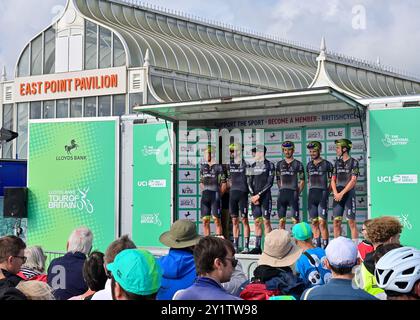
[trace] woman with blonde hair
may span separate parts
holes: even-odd
[[[25,295],[28,300],[55,300],[55,298],[52,292],[52,288],[46,283],[41,281],[21,281],[16,288],[17,289]]]
[[[45,282],[47,282],[47,275],[43,272],[45,272],[45,267],[46,257],[41,247],[39,246],[33,246],[25,249],[24,257],[26,257],[26,261],[17,275],[21,277],[22,279],[27,281],[30,280],[35,280]]]

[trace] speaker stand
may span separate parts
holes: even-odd
[[[22,219],[18,218],[17,217],[16,222],[14,226],[14,234],[16,237],[20,237],[22,235],[23,231],[23,230],[21,226],[21,220]]]

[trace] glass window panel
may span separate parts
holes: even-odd
[[[68,103],[68,99],[64,99],[62,100],[57,100],[57,113],[56,118],[65,118],[69,117],[69,113],[68,108],[69,104]]]
[[[43,104],[43,118],[46,119],[55,118],[55,101],[53,100],[49,100],[51,101],[44,101]]]
[[[45,41],[44,48],[45,52],[44,53],[44,74],[51,74],[55,72],[55,30],[52,26],[51,28],[47,30],[44,34],[44,43]]]
[[[7,104],[3,105],[3,125],[2,125],[5,129],[12,130],[13,130],[13,104]],[[2,150],[3,158],[7,158],[9,159],[13,158],[13,149],[12,151],[13,142],[11,141],[12,142],[4,143],[2,145]]]
[[[41,35],[36,38],[36,39],[32,41],[31,50],[31,75],[41,75],[42,73],[42,35]]]
[[[107,68],[111,67],[111,35],[112,37],[111,31],[102,27],[100,27],[100,45],[99,49],[100,55],[99,60],[100,58],[99,68]]]
[[[134,112],[133,108],[134,106],[138,106],[143,105],[143,94],[141,93],[132,93],[134,94],[130,94],[129,98],[130,114],[133,114]]]
[[[85,98],[85,102],[84,115],[86,117],[96,117],[97,112],[96,111],[96,97],[88,97],[90,98]]]
[[[120,116],[125,114],[125,95],[116,95],[114,96],[113,97],[113,115],[116,116]]]
[[[71,99],[70,113],[70,117],[74,118],[81,117],[83,116],[82,109],[82,99],[80,98],[78,99]]]
[[[113,33],[114,40],[113,65],[115,67],[124,66],[126,63],[125,51],[122,43],[118,37],[114,34]]]
[[[88,21],[86,21],[85,40],[85,69],[87,70],[92,69],[96,69],[97,67],[97,25]]]
[[[19,135],[17,139],[17,159],[27,159],[28,135],[28,125],[29,107],[29,103],[19,103],[17,106],[17,131]]]
[[[42,115],[42,105],[40,101],[36,101],[38,102],[31,102],[30,105],[30,119],[41,119]]]
[[[98,98],[98,116],[101,117],[106,116],[110,116],[111,114],[111,96],[103,96]]]
[[[25,49],[20,58],[20,60],[18,64],[18,77],[22,77],[29,76],[29,63],[30,55],[29,44]]]

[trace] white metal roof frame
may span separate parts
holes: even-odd
[[[355,100],[329,87],[324,87],[320,88],[315,88],[250,96],[232,97],[164,104],[140,106],[134,108],[134,111],[148,114],[163,119],[175,122],[180,121],[195,121],[212,120],[236,118],[243,118],[259,116],[276,116],[315,113],[319,112],[340,111],[346,111],[353,110],[357,112],[359,117],[363,119],[366,111],[366,107]]]

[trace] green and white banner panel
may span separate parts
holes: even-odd
[[[66,252],[66,243],[71,232],[78,227],[85,226],[91,229],[94,235],[93,248],[104,251],[110,243],[116,238],[118,229],[118,203],[119,185],[118,181],[119,155],[119,118],[96,118],[98,119],[34,120],[29,122],[29,144],[28,177],[29,196],[28,203],[28,245],[41,245],[46,251]]]
[[[306,165],[310,160],[306,147],[308,141],[319,140],[323,146],[322,157],[334,164],[336,159],[335,139],[348,138],[352,140],[353,147],[350,155],[359,161],[360,173],[356,186],[356,221],[360,229],[362,224],[367,218],[367,190],[366,167],[366,153],[364,147],[363,133],[358,120],[353,113],[336,113],[326,114],[303,117],[295,116],[276,118],[249,119],[242,121],[237,120],[229,122],[224,121],[216,122],[211,126],[229,130],[240,129],[240,133],[244,147],[244,158],[249,163],[253,163],[251,149],[257,144],[264,143],[267,148],[267,159],[275,164],[283,158],[281,143],[285,140],[292,140],[295,144],[295,158],[304,163],[306,177]],[[219,129],[189,128],[184,132],[180,132],[178,144],[178,192],[177,215],[178,219],[186,219],[196,222],[198,229],[202,234],[202,225],[200,219],[200,202],[201,198],[199,186],[199,169],[203,159],[203,153],[207,144],[211,143],[220,149],[219,140]],[[271,219],[273,228],[277,228],[279,221],[277,213],[277,204],[278,188],[275,180],[271,190],[273,203]],[[300,197],[300,213],[303,221],[308,221],[307,198],[307,188],[305,183],[305,188]],[[329,201],[328,219],[330,235],[333,236],[333,198],[330,194]],[[254,220],[249,207],[249,220],[251,229],[250,246],[254,245],[255,241],[254,230]],[[343,235],[349,235],[349,230],[347,225],[343,224]],[[293,226],[289,217],[286,226],[289,231]],[[210,231],[215,231],[213,222]],[[290,217],[290,207],[286,215]],[[243,235],[241,223],[241,235]]]
[[[165,247],[159,241],[159,236],[164,232],[170,229],[172,218],[172,166],[173,158],[171,145],[172,141],[172,125],[163,123],[149,123],[145,124],[135,124],[133,130],[133,206],[132,229],[132,238],[137,245],[144,247]]]
[[[420,172],[419,158],[420,134],[419,128],[420,108],[402,108],[400,109],[376,110],[369,110],[369,149],[370,205],[370,216],[374,218],[381,216],[395,216],[399,218],[404,227],[401,237],[401,244],[406,245],[420,247],[420,216],[418,212],[418,206],[420,191],[420,187],[418,179]]]

